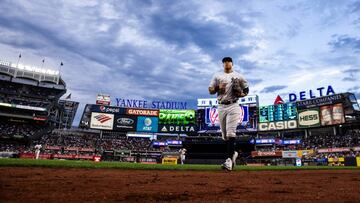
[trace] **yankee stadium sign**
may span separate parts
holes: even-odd
[[[166,101],[156,101],[140,100],[132,99],[116,98],[116,106],[120,107],[129,108],[141,108],[164,109],[187,109],[187,102]]]

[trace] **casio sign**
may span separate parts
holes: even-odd
[[[134,120],[129,118],[119,118],[118,120],[117,118],[117,123],[123,125],[132,125],[134,122]]]
[[[262,131],[275,130],[292,129],[296,129],[297,127],[297,121],[295,120],[290,120],[288,121],[281,121],[275,122],[263,123],[259,123],[259,130]]]

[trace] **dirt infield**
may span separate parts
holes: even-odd
[[[360,202],[360,170],[321,170],[293,171],[240,171],[228,173],[221,171],[208,171],[204,172],[188,171],[158,171],[102,169],[63,169],[8,167],[0,167],[0,202],[122,202],[156,202],[163,201],[212,202],[277,202],[281,201],[312,202]]]

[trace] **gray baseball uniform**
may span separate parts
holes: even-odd
[[[188,151],[184,148],[179,150],[180,156],[181,164],[184,164],[186,151]]]
[[[217,87],[221,85],[225,86],[225,92],[218,92],[217,98],[219,105],[218,107],[219,115],[220,126],[222,134],[222,138],[227,141],[229,137],[236,137],[236,130],[240,115],[240,108],[239,104],[235,101],[239,98],[234,95],[232,91],[232,78],[240,79],[242,88],[243,89],[248,87],[248,84],[246,80],[243,75],[234,71],[230,73],[216,73],[213,77],[210,83],[209,87],[213,87],[213,88]],[[223,102],[230,102],[230,104],[220,104]]]
[[[43,147],[39,144],[35,145],[35,159],[39,159],[40,151],[40,149]]]

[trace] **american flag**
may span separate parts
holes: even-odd
[[[101,123],[103,123],[111,119],[112,118],[106,115],[103,114],[95,116],[96,119]]]

